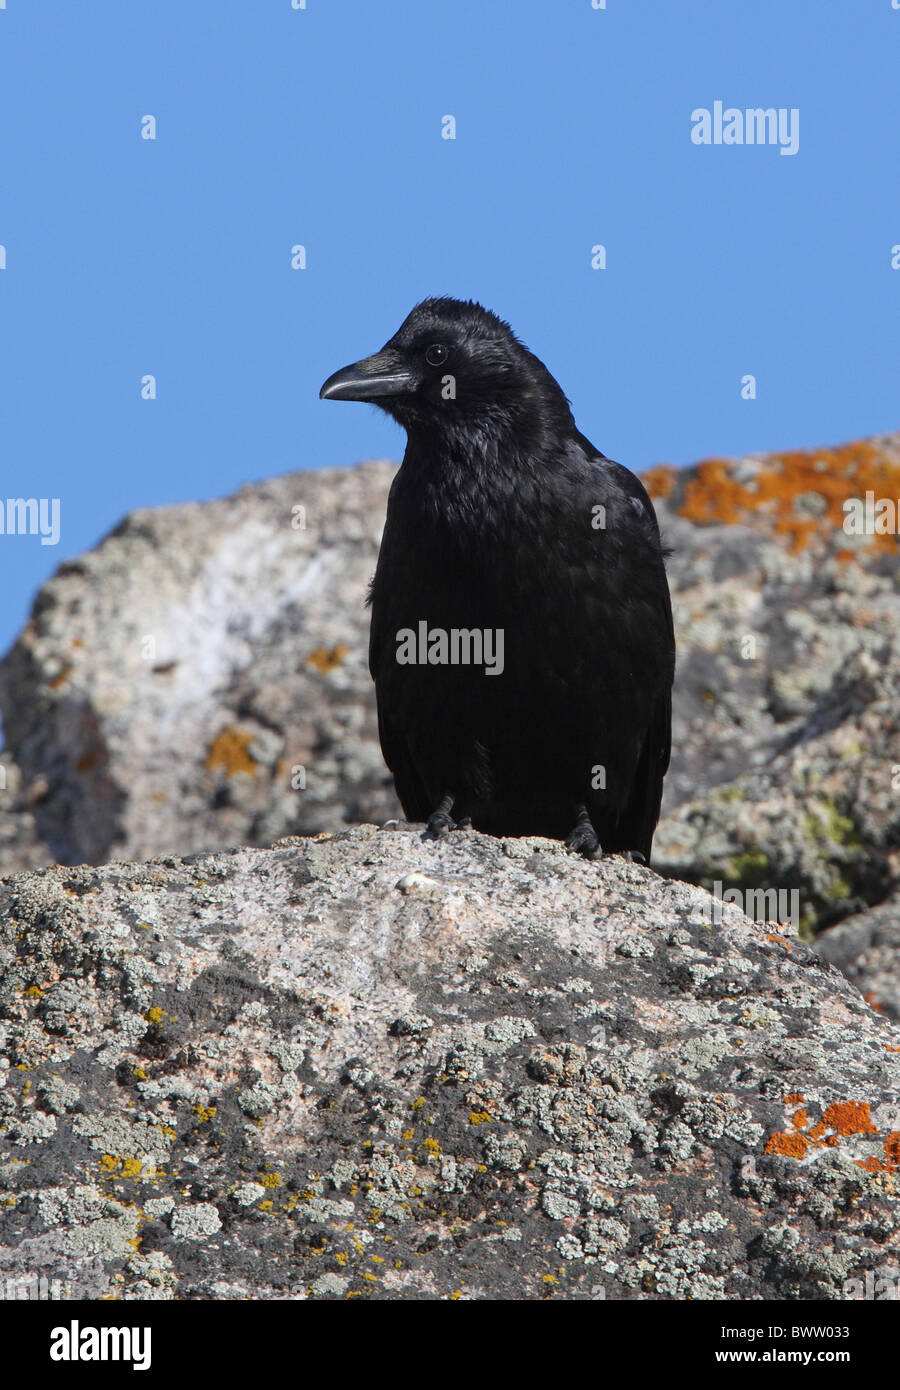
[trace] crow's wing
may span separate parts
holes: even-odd
[[[658,522],[652,502],[639,479],[626,468],[602,455],[579,433],[576,448],[602,473],[604,492],[611,504],[610,524],[623,524],[615,512],[625,504],[638,527],[637,539],[646,542],[643,561],[649,568],[647,574],[635,573],[634,581],[641,581],[640,598],[648,625],[645,641],[654,657],[655,672],[643,666],[643,676],[652,682],[653,691],[646,712],[645,733],[628,801],[611,822],[597,827],[605,850],[638,850],[649,860],[654,830],[659,817],[664,779],[671,756],[671,692],[675,658],[675,637],[670,595],[664,567],[665,550],[660,539]],[[627,603],[630,595],[623,591],[617,600],[620,605]],[[635,699],[635,713],[642,702]]]
[[[426,822],[438,802],[432,801],[417,769],[404,733],[404,711],[388,704],[385,698],[385,663],[394,661],[396,649],[396,624],[389,599],[399,584],[402,590],[404,574],[409,563],[409,545],[404,545],[400,527],[392,521],[391,500],[389,496],[387,518],[380,549],[376,574],[370,586],[367,602],[371,607],[369,647],[369,670],[375,684],[379,739],[384,759],[393,776],[396,791],[407,819],[412,822]],[[379,586],[379,575],[392,575],[392,585]],[[391,494],[396,492],[392,483]]]
[[[668,767],[671,748],[671,692],[667,689],[657,701],[649,727],[634,780],[632,796],[625,810],[618,819],[612,838],[608,837],[604,848],[639,851],[649,864],[654,831],[658,821],[662,797],[664,775]]]
[[[406,818],[410,822],[426,822],[436,806],[436,801],[430,801],[426,790],[416,769],[401,730],[389,716],[376,684],[379,737],[384,758],[393,775],[395,788]]]

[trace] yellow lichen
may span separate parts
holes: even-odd
[[[209,750],[206,761],[206,769],[211,772],[222,767],[228,777],[241,773],[255,775],[258,764],[247,749],[255,737],[252,733],[234,728],[226,728],[214,740]]]
[[[339,642],[329,649],[323,646],[316,647],[306,658],[306,663],[325,674],[329,673],[341,665],[344,659],[351,649],[346,643]]]

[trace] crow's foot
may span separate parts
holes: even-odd
[[[590,820],[587,810],[582,807],[579,811],[575,825],[568,835],[565,840],[566,847],[570,850],[578,853],[589,859],[596,859],[602,857],[602,848],[598,837]]]
[[[451,792],[443,797],[438,806],[429,818],[421,839],[440,839],[446,837],[450,831],[460,828],[464,823],[471,823],[469,817],[463,822],[456,822],[450,815],[454,805],[455,797]]]

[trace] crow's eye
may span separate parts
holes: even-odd
[[[445,362],[449,354],[447,347],[441,344],[435,344],[428,347],[425,352],[425,358],[428,364],[434,366],[439,366]]]

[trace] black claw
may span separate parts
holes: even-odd
[[[566,847],[570,850],[581,854],[588,859],[597,859],[601,857],[603,852],[599,840],[585,808],[581,808],[575,825],[565,840]]]
[[[634,850],[624,851],[624,857],[627,862],[633,862],[646,867],[647,865],[647,859],[641,852]]]
[[[449,831],[456,828],[456,823],[443,812],[437,811],[431,815],[422,836],[423,839],[440,839],[448,835]]]
[[[422,839],[442,839],[452,830],[458,828],[457,822],[452,819],[451,814],[455,799],[452,793],[447,793],[441,800],[438,806],[429,818]]]

